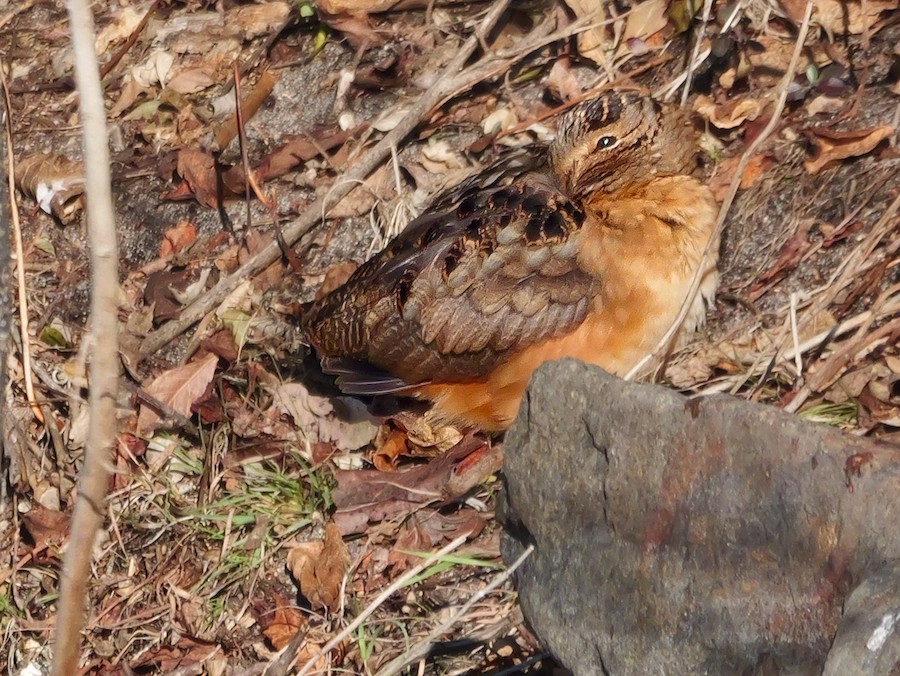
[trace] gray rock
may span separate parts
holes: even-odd
[[[690,399],[663,387],[627,383],[572,360],[547,364],[536,373],[505,446],[505,490],[498,509],[506,529],[501,548],[508,563],[532,543],[537,547],[516,576],[522,609],[532,628],[559,660],[577,675],[684,674],[821,674],[889,674],[900,656],[900,567],[900,449],[808,423],[774,409],[724,396]]]

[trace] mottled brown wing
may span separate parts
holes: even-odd
[[[511,352],[572,331],[585,319],[591,299],[599,292],[599,281],[580,268],[577,257],[584,215],[565,198],[546,177],[529,175],[508,186],[468,194],[453,211],[426,214],[410,224],[406,232],[365,265],[343,286],[313,306],[305,322],[305,332],[322,357],[325,369],[339,374],[339,384],[350,394],[379,394],[402,391],[428,382],[462,382],[482,379]]]

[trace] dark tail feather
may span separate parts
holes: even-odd
[[[407,395],[424,383],[416,384],[410,384],[370,364],[352,359],[338,358],[322,358],[322,368],[325,373],[337,376],[337,385],[344,393],[359,396]]]

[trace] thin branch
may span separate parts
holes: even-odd
[[[318,222],[321,213],[325,213],[347,195],[359,181],[365,180],[390,154],[391,147],[400,143],[415,129],[426,114],[441,103],[459,84],[461,79],[467,80],[467,74],[460,72],[479,44],[479,36],[487,36],[511,0],[497,0],[476,30],[461,47],[457,55],[431,87],[424,93],[394,129],[389,132],[356,164],[343,177],[342,184],[333,188],[314,202],[299,219],[284,230],[284,238],[291,246]],[[212,310],[242,282],[264,269],[278,258],[281,251],[277,242],[272,242],[250,260],[231,274],[221,279],[210,291],[183,310],[179,319],[171,321],[146,338],[140,349],[140,356],[145,357],[156,352]]]
[[[0,505],[6,506],[6,501],[11,494],[10,488],[13,482],[10,475],[11,467],[11,454],[7,452],[7,439],[6,430],[7,410],[6,388],[8,380],[8,363],[12,322],[9,277],[10,247],[10,217],[13,186],[12,168],[8,168],[9,175],[7,181],[0,180]],[[7,135],[0,135],[0,166],[4,166],[5,156],[13,154]],[[5,106],[0,111],[0,123],[5,125],[11,114],[9,107]],[[5,64],[0,61],[0,77],[6,72]],[[5,100],[9,100],[6,88],[6,81],[3,77]]]
[[[116,439],[116,400],[118,385],[118,258],[114,213],[111,194],[110,167],[105,110],[97,60],[94,50],[94,25],[88,0],[69,0],[68,5],[81,113],[87,201],[87,219],[92,279],[90,334],[87,338],[93,349],[89,375],[90,390],[89,401],[90,419],[83,466],[79,473],[77,498],[72,519],[69,544],[65,554],[61,581],[52,674],[56,676],[68,676],[78,673],[81,629],[84,625],[84,611],[94,540],[105,514],[104,504],[110,470],[110,459]]]
[[[672,325],[651,353],[644,358],[627,373],[624,379],[631,380],[650,363],[661,359],[668,355],[680,329],[696,298],[705,271],[709,268],[709,264],[718,254],[717,249],[720,238],[729,210],[733,203],[743,175],[751,159],[763,143],[768,140],[779,124],[786,101],[789,86],[793,79],[804,45],[809,28],[813,4],[812,0],[807,0],[803,21],[800,27],[791,60],[785,75],[778,88],[778,98],[770,120],[759,136],[755,138],[742,156],[720,209],[715,226],[680,311]]]
[[[13,145],[11,111],[12,111],[8,85],[5,75],[0,71],[0,81],[2,85],[7,113],[5,129],[7,152],[7,174],[12,228],[16,257],[16,273],[22,354],[23,377],[29,405],[37,420],[42,424],[46,421],[36,399],[33,381],[29,334],[29,318],[24,263],[24,251],[18,205],[16,200],[14,180],[15,172],[15,163],[12,150]]]

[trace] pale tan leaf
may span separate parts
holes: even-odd
[[[607,33],[607,26],[599,25],[607,19],[603,4],[594,0],[564,0],[578,19],[586,19],[591,23],[592,27],[578,35],[578,51],[582,56],[591,60],[600,65],[606,64],[608,60],[606,52],[609,40]]]
[[[693,105],[695,111],[708,120],[716,127],[722,129],[732,129],[741,125],[746,121],[752,121],[758,118],[767,105],[768,101],[749,98],[733,99],[722,104],[718,104],[708,96],[699,95]]]
[[[667,23],[666,11],[668,6],[667,0],[647,0],[635,5],[627,16],[625,26],[617,52],[619,55],[629,52],[628,41],[634,39],[645,40],[664,28]]]
[[[155,379],[145,388],[148,393],[177,412],[187,417],[191,416],[191,406],[202,397],[213,378],[218,360],[217,356],[210,353],[201,359],[167,371]],[[142,405],[137,424],[137,434],[143,435],[150,431],[159,418],[158,414],[146,405]]]

